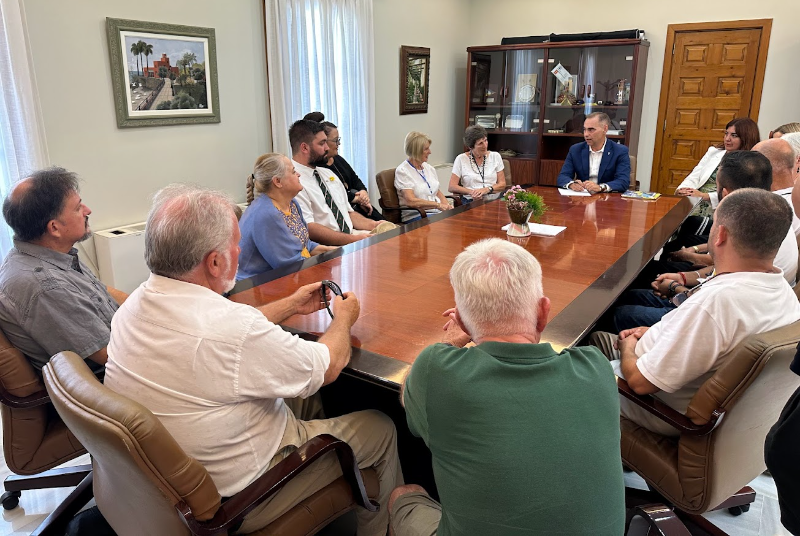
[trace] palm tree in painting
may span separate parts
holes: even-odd
[[[138,43],[133,43],[131,46],[130,50],[134,57],[135,57],[140,60],[140,49],[139,44],[141,41]],[[141,74],[141,66],[139,62],[137,72],[140,76]]]
[[[149,57],[153,52],[153,45],[145,43],[141,43],[144,45],[142,51],[142,52],[145,56],[146,62],[147,60],[147,65],[148,71],[150,71],[149,60],[148,56]]]
[[[198,60],[195,54],[191,52],[185,52],[182,59],[187,76],[189,73],[189,68]]]
[[[141,55],[144,51],[144,49],[146,45],[146,43],[141,40],[137,42],[138,51],[140,62],[140,66],[141,64]],[[140,68],[140,75],[141,73],[141,66]]]

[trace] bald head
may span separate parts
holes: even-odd
[[[59,167],[52,167],[37,171],[21,181],[14,187],[3,203],[3,216],[6,222],[13,230],[15,234],[15,239],[28,242],[39,239],[46,233],[48,222],[57,219],[63,210],[67,199],[73,192],[78,192],[78,178],[76,174]]]
[[[772,167],[773,176],[772,191],[793,187],[793,176],[792,171],[795,161],[795,157],[793,148],[787,141],[780,138],[775,138],[762,141],[753,147],[753,151],[757,151],[767,157]]]

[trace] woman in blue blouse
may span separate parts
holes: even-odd
[[[249,204],[240,221],[241,239],[237,280],[244,279],[336,248],[318,244],[309,239],[308,229],[297,202],[293,199],[303,188],[290,159],[281,154],[269,153],[258,157],[253,173],[247,180],[247,199]]]

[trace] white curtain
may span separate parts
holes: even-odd
[[[12,186],[29,172],[44,166],[47,160],[47,153],[30,52],[26,40],[24,12],[18,0],[0,0],[0,198],[4,199]],[[12,246],[11,238],[13,234],[4,221],[0,218],[0,256],[4,256]]]
[[[374,172],[374,97],[372,0],[265,0],[267,54],[271,124],[274,151],[291,156],[287,130],[294,121],[313,111],[322,111],[327,120],[337,125],[342,139],[340,154],[348,161],[365,184],[369,184],[369,178]]]

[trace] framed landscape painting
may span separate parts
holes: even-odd
[[[215,29],[139,21],[107,18],[107,32],[117,124],[119,128],[220,122],[219,99],[217,84]]]
[[[430,48],[401,46],[400,100],[400,115],[419,113],[427,113],[429,100],[430,54]]]

